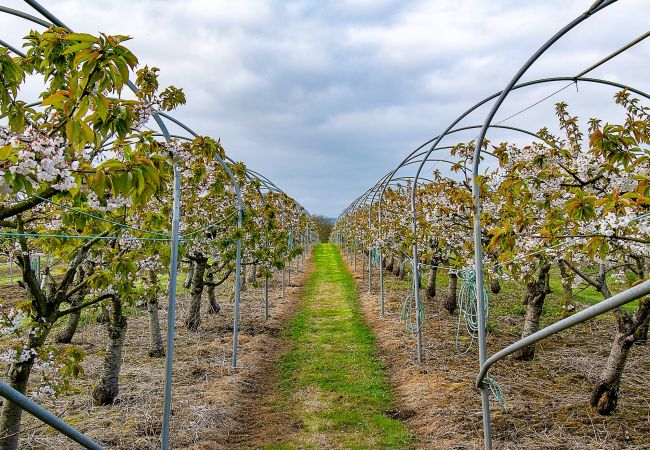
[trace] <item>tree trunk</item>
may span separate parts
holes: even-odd
[[[590,401],[591,406],[595,408],[596,412],[601,415],[609,415],[615,410],[618,399],[618,394],[620,382],[629,353],[629,351],[634,341],[634,334],[618,329],[613,342],[607,362],[600,375],[599,380],[593,388]]]
[[[69,314],[65,328],[58,333],[55,337],[55,341],[59,343],[70,343],[77,329],[81,314],[81,310]],[[83,300],[87,291],[86,289],[83,289],[73,295],[73,298],[69,301],[70,307],[77,307]],[[75,284],[79,284],[84,281],[86,275],[85,270],[81,267],[79,267],[75,276]]]
[[[539,269],[537,279],[527,283],[527,289],[525,303],[527,307],[522,333],[522,339],[539,330],[539,325],[541,317],[544,301],[547,294],[547,276],[550,270],[550,264],[544,264]],[[523,348],[514,354],[514,358],[521,360],[528,361],[534,359],[535,349],[535,344]]]
[[[98,406],[112,404],[119,393],[119,376],[121,368],[124,342],[125,342],[127,327],[127,319],[123,316],[120,296],[116,294],[111,298],[111,306],[110,319],[108,327],[108,333],[109,339],[102,367],[102,374],[99,383],[93,391],[94,404]]]
[[[443,306],[451,315],[455,312],[457,305],[457,283],[458,277],[455,272],[450,271],[448,275],[449,281],[448,290],[443,302]]]
[[[257,277],[257,264],[253,264],[251,267],[251,270],[248,277],[248,282],[254,285],[256,283]]]
[[[639,300],[639,305],[633,316],[618,308],[615,312],[617,320],[617,331],[615,335],[607,362],[600,375],[599,380],[593,388],[590,403],[599,415],[609,415],[615,410],[617,403],[620,383],[630,349],[634,343],[638,329],[642,327],[650,315],[650,298],[646,297]]]
[[[575,308],[572,285],[573,279],[566,266],[561,260],[558,265],[559,265],[562,283],[563,293],[563,301],[564,317],[568,316]]]
[[[386,265],[386,270],[390,272],[393,272],[394,266],[395,258],[393,254],[392,253]]]
[[[247,270],[245,265],[241,265],[240,280],[240,292],[243,292],[247,290],[247,282],[246,284],[247,279],[246,274]],[[289,278],[288,285],[290,285],[291,262],[292,261],[289,261],[288,268],[288,274]]]
[[[403,260],[400,256],[395,262],[396,263],[393,270],[393,274],[396,276],[400,276],[400,275],[402,271],[402,264]]]
[[[406,261],[405,259],[401,261],[400,266],[399,278],[400,280],[404,280],[407,273],[407,266]]]
[[[648,315],[643,323],[639,327],[635,333],[635,344],[642,345],[648,343],[648,334],[650,322],[650,315]]]
[[[162,338],[158,310],[159,306],[158,301],[158,278],[155,271],[151,270],[148,275],[151,286],[148,293],[147,302],[147,309],[149,317],[149,351],[148,353],[150,357],[163,357],[165,354]]]
[[[208,313],[211,314],[218,314],[220,311],[220,306],[217,301],[216,286],[208,285],[207,289],[209,302]],[[208,272],[206,277],[208,282],[214,282],[214,274],[211,270],[210,272]]]
[[[436,295],[436,288],[438,267],[435,265],[430,268],[430,274],[427,285],[426,291],[426,295],[428,299],[434,299]]]
[[[5,399],[0,412],[0,450],[18,450],[19,433],[21,423],[22,409],[13,403]],[[25,394],[35,359],[35,356],[31,356],[27,361],[22,362],[18,362],[11,364],[6,377],[9,385],[21,393]],[[28,344],[28,348],[40,348],[45,341],[50,331],[50,328],[45,328],[36,336],[31,337]]]
[[[198,331],[201,321],[200,311],[201,307],[201,299],[204,286],[204,276],[207,264],[207,258],[201,257],[195,261],[195,269],[192,283],[190,307],[189,314],[185,321],[186,327],[191,331]]]
[[[183,284],[183,288],[189,289],[191,285],[194,275],[195,268],[195,264],[194,260],[190,260],[189,266],[189,270],[186,278]]]
[[[56,335],[55,340],[58,343],[63,343],[67,344],[71,342],[74,335],[77,329],[80,320],[81,312],[80,310],[68,314],[67,322],[65,328]],[[79,301],[74,301],[70,303],[70,307],[76,307],[79,303]]]

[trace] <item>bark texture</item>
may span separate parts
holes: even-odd
[[[123,351],[127,328],[127,320],[123,315],[121,301],[119,295],[114,295],[111,300],[111,305],[110,318],[108,328],[108,340],[106,352],[102,367],[102,374],[99,382],[93,391],[93,396],[94,404],[98,406],[112,404],[119,393],[119,376],[121,368]]]
[[[194,276],[195,264],[193,260],[190,260],[188,273],[183,285],[184,288],[189,289],[191,285]]]
[[[522,331],[522,338],[526,337],[539,330],[539,325],[541,317],[544,301],[547,294],[547,277],[550,270],[550,264],[544,264],[538,269],[537,278],[527,283],[524,303],[526,306],[526,313]],[[533,359],[535,354],[535,344],[523,348],[514,354],[515,358],[521,360],[528,361]]]
[[[449,280],[449,284],[448,288],[447,293],[444,298],[443,307],[452,315],[455,311],[457,306],[457,286],[458,278],[456,272],[450,272],[448,276]]]
[[[438,267],[433,265],[430,269],[430,273],[425,293],[428,299],[434,299],[436,295]]]
[[[201,299],[204,287],[204,277],[207,265],[207,258],[200,256],[195,259],[195,269],[192,282],[190,307],[188,316],[185,321],[186,327],[192,331],[198,331],[201,321],[201,317],[200,313],[201,307]]]
[[[150,285],[147,300],[147,308],[149,319],[149,349],[148,353],[150,357],[163,357],[165,354],[165,350],[163,344],[161,330],[158,309],[159,311],[158,295],[159,291],[158,286],[158,278],[155,271],[150,271],[148,275]]]

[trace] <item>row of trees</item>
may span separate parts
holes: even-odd
[[[524,148],[507,142],[495,146],[485,141],[482,148],[498,161],[480,177],[485,263],[493,292],[498,292],[500,279],[524,280],[526,313],[522,325],[522,338],[538,330],[544,302],[549,290],[549,277],[553,266],[557,267],[563,284],[565,312],[574,310],[573,287],[580,283],[592,286],[605,298],[611,297],[611,280],[617,277],[629,285],[645,280],[650,259],[650,110],[625,90],[614,96],[625,120],[613,125],[592,118],[586,133],[579,129],[578,118],[570,114],[566,103],[556,104],[556,111],[561,137],[544,128],[537,133],[539,139]],[[451,287],[441,303],[452,314],[456,307],[456,270],[473,266],[473,208],[470,171],[475,142],[457,144],[451,152],[457,161],[445,174],[435,170],[432,180],[416,186],[417,237],[420,259],[430,272],[426,295],[435,298],[438,267],[447,267]],[[412,184],[388,187],[382,199],[382,222],[378,221],[378,205],[365,205],[351,212],[336,223],[335,231],[345,242],[356,242],[364,248],[379,248],[385,256],[387,269],[403,273],[403,260],[412,253],[413,240],[411,202]],[[646,343],[650,316],[650,298],[641,298],[633,312],[619,308],[614,311],[616,326],[608,358],[592,391],[590,402],[598,413],[606,415],[614,411],[618,400],[620,380],[633,343]],[[522,360],[533,360],[536,348],[530,345],[515,356]]]
[[[123,44],[127,37],[73,33],[54,26],[42,33],[32,31],[25,39],[26,57],[15,56],[0,47],[0,157],[0,203],[1,251],[15,259],[20,267],[24,298],[0,306],[0,330],[4,351],[0,357],[7,367],[8,384],[25,394],[35,369],[41,376],[30,394],[34,396],[59,394],[82,369],[82,352],[73,345],[56,345],[72,341],[81,313],[88,308],[102,308],[108,325],[106,351],[102,375],[92,394],[96,404],[111,404],[119,392],[118,378],[128,323],[123,311],[126,305],[146,304],[150,321],[150,355],[155,358],[165,354],[158,314],[158,296],[165,288],[159,279],[169,265],[173,166],[176,162],[181,174],[181,261],[190,265],[191,305],[186,327],[196,331],[200,325],[201,293],[208,286],[211,313],[220,311],[213,288],[233,278],[236,240],[243,239],[242,262],[256,274],[269,277],[303,251],[301,245],[315,237],[313,221],[296,202],[277,190],[269,193],[242,163],[226,163],[241,189],[243,200],[243,225],[237,226],[238,203],[235,188],[224,166],[225,152],[219,140],[200,136],[191,141],[161,141],[160,135],[144,127],[156,111],[169,111],[186,102],[183,91],[172,86],[160,89],[157,68],[137,68],[138,60]],[[17,449],[22,410],[6,400],[0,412],[0,450]],[[41,101],[34,106],[20,97],[28,77],[42,83]],[[42,273],[33,269],[33,259],[36,254],[50,254],[63,271],[60,275],[45,267]],[[135,76],[134,96],[127,95],[129,77]],[[64,320],[66,326],[54,337],[51,331]]]

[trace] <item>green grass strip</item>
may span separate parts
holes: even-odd
[[[364,320],[360,309],[354,280],[344,264],[336,246],[332,244],[319,244],[314,251],[314,269],[307,282],[302,309],[291,321],[286,336],[293,342],[293,348],[281,359],[280,388],[284,398],[278,407],[289,410],[299,426],[299,439],[271,445],[267,449],[320,448],[325,445],[329,448],[362,449],[408,449],[413,447],[411,436],[403,423],[383,413],[393,406],[394,400],[383,365],[377,358],[374,337]]]

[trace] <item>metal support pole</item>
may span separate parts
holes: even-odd
[[[241,251],[242,243],[241,239],[238,239],[236,247],[236,256],[235,287],[234,311],[233,334],[233,343],[232,366],[233,369],[237,367],[238,334],[239,316],[240,290],[241,262]],[[240,222],[241,220],[241,211],[240,213]]]
[[[416,241],[414,241],[413,248],[413,281],[414,295],[416,314],[416,329],[417,351],[417,360],[418,364],[422,364],[422,342],[421,331],[422,325],[420,321],[420,304],[418,268],[418,254]]]
[[[372,248],[369,248],[368,253],[368,292],[371,293],[372,291]]]
[[[384,282],[383,259],[383,255],[381,251],[379,254],[379,267],[380,289],[380,316],[384,316],[385,311],[384,308],[384,299],[385,295],[384,288]]]
[[[173,363],[174,341],[174,331],[176,307],[177,274],[178,266],[178,259],[180,216],[180,173],[176,164],[174,164],[174,188],[171,243],[170,260],[170,275],[169,284],[166,356],[164,386],[163,418],[162,421],[162,449],[165,450],[169,449],[169,436],[171,415]]]
[[[96,450],[102,450],[104,448],[80,432],[27,397],[4,382],[0,381],[0,395],[10,402],[18,406],[22,409],[60,432],[87,449]]]

